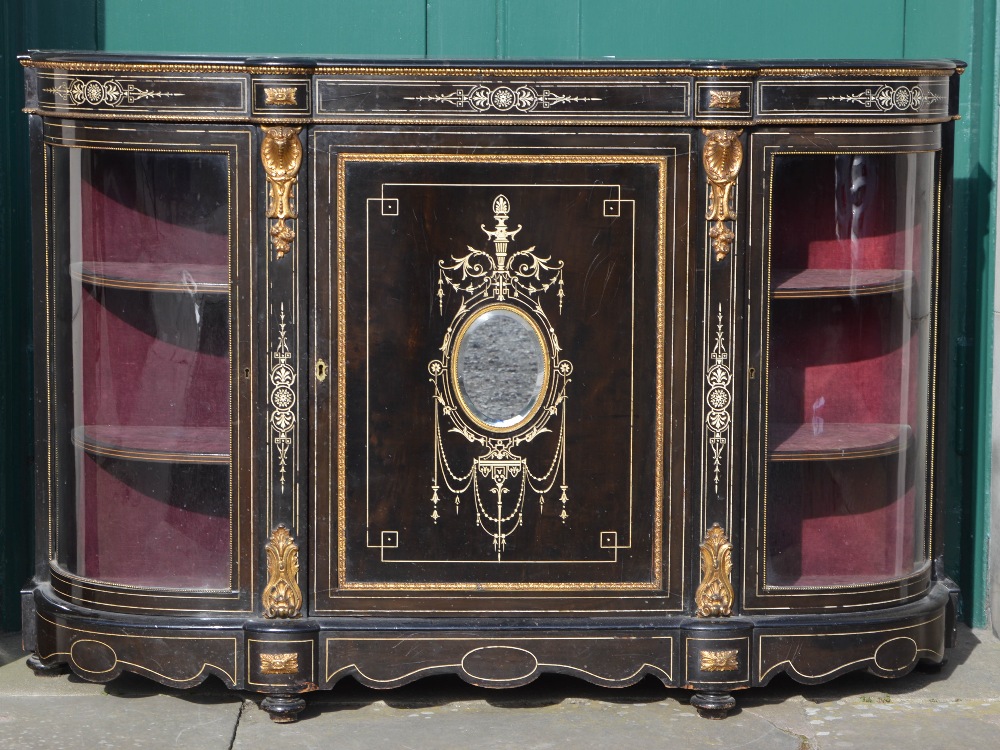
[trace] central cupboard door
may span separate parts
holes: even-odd
[[[686,223],[691,163],[691,134],[596,133],[568,141],[562,132],[435,128],[398,134],[377,128],[322,126],[311,133],[316,186],[312,315],[316,328],[314,410],[313,613],[417,611],[451,613],[510,611],[654,613],[680,610],[685,584],[681,558],[688,453],[689,322],[694,305]]]

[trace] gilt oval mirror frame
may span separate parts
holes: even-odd
[[[471,314],[462,324],[452,342],[449,353],[452,387],[462,411],[477,427],[493,432],[506,433],[518,430],[532,421],[545,399],[551,377],[551,364],[547,338],[538,323],[517,306],[497,303],[485,306]]]

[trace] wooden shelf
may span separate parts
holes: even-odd
[[[88,425],[75,428],[72,433],[73,443],[90,454],[139,461],[208,464],[229,464],[230,432],[228,428],[209,427],[139,426],[120,426]]]
[[[774,424],[770,428],[771,461],[806,461],[855,459],[890,455],[902,452],[910,440],[910,430],[909,425],[868,423],[843,424],[839,423],[825,423],[819,429],[810,424],[795,425],[789,424]]]
[[[227,294],[229,290],[228,268],[224,265],[199,265],[166,263],[82,262],[70,264],[70,273],[72,277],[92,286],[149,291],[174,292],[204,294]]]
[[[903,270],[889,269],[859,270],[849,269],[776,269],[774,272],[772,294],[774,299],[856,296],[894,293],[906,289],[912,282],[912,272]]]

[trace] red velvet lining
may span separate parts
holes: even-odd
[[[220,338],[220,332],[194,327],[194,315],[211,316],[204,303],[196,313],[198,301],[174,294],[97,290],[82,294],[82,354],[80,362],[82,380],[83,424],[151,426],[205,426],[224,427],[229,424],[229,360],[224,341],[228,334],[222,319],[221,344],[215,351],[205,351],[203,345],[211,337]],[[161,329],[188,322],[181,335],[170,342],[158,334],[157,321]],[[107,304],[102,304],[93,294],[97,295]]]
[[[227,296],[111,289],[83,284],[77,318],[79,403],[83,425],[229,428],[230,368]],[[80,574],[101,580],[141,586],[228,588],[231,557],[229,490],[229,467],[108,459],[81,455],[77,479],[82,498]],[[85,181],[81,183],[83,217],[82,260],[88,262],[160,263],[223,266],[228,262],[228,235],[195,230],[122,205]]]
[[[228,263],[229,238],[227,234],[212,233],[159,219],[155,213],[145,213],[123,205],[83,180],[81,184],[81,211],[86,220],[82,236],[82,260],[104,262],[153,262],[199,265],[224,265]]]
[[[853,584],[900,577],[912,572],[915,566],[915,495],[910,466],[903,481],[897,472],[904,455],[841,461],[814,461],[770,464],[769,495],[782,500],[768,502],[768,543],[767,584],[776,586]]]
[[[81,466],[85,509],[84,567],[79,574],[104,581],[143,586],[210,588],[228,588],[231,550],[227,467],[155,464],[84,456]]]
[[[913,230],[905,230],[891,234],[855,239],[812,240],[808,243],[804,267],[818,269],[854,269],[863,270],[909,268],[908,248],[920,246],[920,226]]]
[[[913,424],[918,414],[917,385],[921,377],[920,329],[901,320],[902,306],[898,295],[885,294],[858,297],[808,300],[783,300],[772,303],[769,392],[769,418],[771,422],[813,424],[817,420],[840,423],[860,422]],[[905,355],[908,366],[907,395],[902,395],[903,359]]]
[[[882,294],[852,298],[788,300],[773,303],[769,416],[770,424],[807,424],[815,431],[822,431],[827,424],[882,424],[917,425],[925,405],[918,400],[921,358],[919,328],[901,320],[901,295]],[[919,457],[907,450],[900,457],[771,464],[768,491],[768,585],[828,585],[861,583],[906,575],[913,570],[915,497],[910,476]],[[903,357],[907,357],[909,374],[903,401]],[[903,485],[897,472],[901,460],[909,461]]]
[[[824,294],[829,280],[822,273],[800,277],[789,298],[771,300],[769,324],[768,420],[774,434],[803,425],[820,435],[827,425],[838,425],[837,434],[850,435],[850,425],[908,425],[914,433],[924,429],[926,405],[918,385],[926,380],[929,301],[926,279],[927,233],[920,224],[905,227],[906,221],[921,220],[932,209],[933,154],[781,154],[774,159],[770,224],[772,281],[783,280],[801,270],[901,271],[902,288],[892,292],[808,298],[807,280],[817,284],[816,295]],[[847,585],[901,577],[915,569],[917,513],[922,513],[923,458],[915,453],[924,441],[912,439],[901,453],[888,456],[832,460],[773,461],[769,463],[767,494],[767,584],[779,586]],[[872,430],[854,429],[861,436]]]

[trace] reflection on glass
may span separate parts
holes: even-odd
[[[56,474],[73,478],[60,492],[56,561],[71,573],[111,583],[178,588],[229,588],[231,559],[228,257],[229,253],[228,166],[225,155],[52,148],[52,205],[56,316],[70,323],[56,343],[56,362],[72,362],[71,373],[58,384],[60,402],[68,407],[56,416],[61,443],[56,460],[74,462]]]
[[[454,365],[460,401],[475,418],[489,427],[506,428],[520,424],[533,414],[542,396],[547,368],[547,357],[539,329],[525,314],[514,308],[495,308],[476,315],[461,330],[458,340],[458,353]]]
[[[903,578],[925,562],[924,537],[928,430],[932,239],[934,232],[934,153],[856,155],[780,154],[772,158],[771,300],[768,315],[770,338],[767,373],[766,582],[768,586],[840,586]]]

